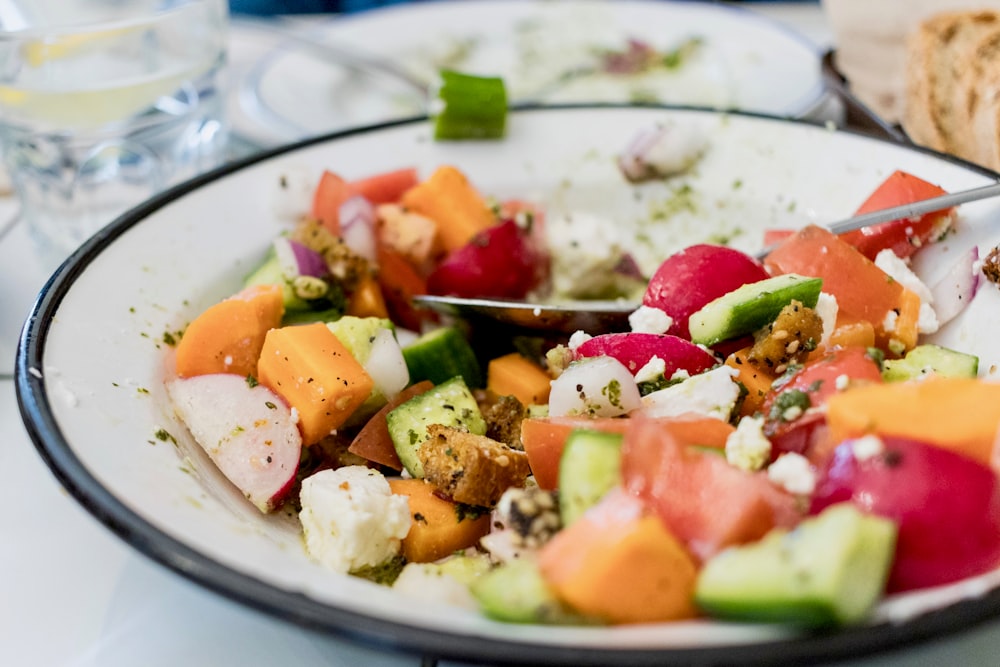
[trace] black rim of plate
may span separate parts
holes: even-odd
[[[20,412],[32,442],[57,479],[86,510],[137,551],[194,582],[225,597],[291,623],[324,632],[382,650],[420,654],[430,659],[464,660],[490,664],[602,665],[607,664],[652,665],[756,665],[843,659],[882,652],[964,631],[1000,615],[1000,588],[902,622],[853,627],[761,643],[668,649],[571,647],[534,644],[420,628],[338,608],[280,588],[235,571],[156,528],[110,493],[85,467],[59,428],[42,379],[35,369],[42,369],[46,339],[52,317],[80,274],[109,245],[156,210],[212,181],[273,157],[340,138],[396,126],[426,122],[426,117],[397,120],[312,138],[251,156],[173,187],[119,217],[89,239],[58,268],[39,293],[21,332],[15,366],[15,383]],[[756,114],[677,106],[598,104],[518,107],[511,115],[607,109],[660,109],[666,112],[696,111],[815,126],[812,122]],[[923,148],[902,145],[860,133],[842,131],[869,140],[931,155],[997,180],[999,174],[960,159]]]

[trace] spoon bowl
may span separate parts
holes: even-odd
[[[494,298],[468,298],[448,296],[418,295],[413,297],[414,303],[445,315],[469,319],[489,320],[512,329],[529,332],[546,332],[556,334],[571,334],[580,330],[595,334],[629,330],[628,316],[640,306],[638,302],[623,300],[603,300],[569,301],[554,303],[534,303]]]
[[[629,330],[628,316],[642,304],[627,300],[581,300],[550,303],[536,303],[495,298],[472,298],[430,295],[417,295],[412,298],[415,304],[449,316],[495,322],[516,330],[568,334],[582,330],[592,335]],[[890,221],[915,217],[970,202],[1000,196],[1000,182],[855,216],[826,225],[831,232],[839,234]],[[758,259],[765,257],[774,247],[769,245],[756,253]]]

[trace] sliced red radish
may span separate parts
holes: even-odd
[[[673,335],[633,332],[604,334],[592,337],[579,345],[575,350],[575,354],[578,359],[587,357],[608,356],[613,357],[622,363],[633,375],[645,366],[654,356],[663,360],[665,365],[664,376],[670,378],[679,370],[683,370],[692,375],[698,374],[715,366],[719,362],[715,357],[704,349],[688,341]]]
[[[688,324],[691,315],[713,300],[745,284],[767,279],[769,275],[761,263],[744,252],[724,246],[709,244],[696,244],[672,255],[663,262],[650,280],[642,304],[664,310],[674,321],[668,333],[688,339],[690,335]]]
[[[262,512],[270,512],[279,506],[293,485],[300,460],[302,441],[292,410],[271,390],[261,385],[250,387],[245,377],[231,374],[211,374],[172,380],[165,385],[176,412],[186,425],[197,443],[202,447],[222,473]]]
[[[622,363],[611,357],[601,356],[581,360],[573,363],[556,379],[552,381],[549,399],[549,416],[586,415],[601,417],[613,417],[626,414],[642,405],[640,394],[632,374]]]

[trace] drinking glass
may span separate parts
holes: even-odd
[[[21,203],[21,212],[45,259],[58,261],[126,209],[170,185],[219,164],[225,158],[228,128],[224,118],[223,80],[226,51],[228,0],[0,0],[0,138],[4,163]]]

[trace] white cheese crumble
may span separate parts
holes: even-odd
[[[733,381],[739,372],[725,364],[714,369],[692,376],[677,384],[652,392],[642,398],[642,412],[650,416],[676,416],[692,412],[724,420],[728,420],[739,397],[739,386]]]
[[[851,378],[846,374],[840,374],[835,379],[835,387],[837,391],[844,391],[849,387]]]
[[[854,440],[851,445],[851,450],[855,459],[859,461],[865,461],[881,454],[884,450],[884,443],[878,436],[872,435],[866,435]]]
[[[669,330],[673,323],[673,319],[664,311],[658,308],[643,305],[630,314],[628,319],[632,332],[660,334],[665,333]]]
[[[739,423],[735,431],[728,436],[725,445],[725,452],[727,460],[730,464],[738,468],[749,471],[754,471],[762,469],[770,459],[772,448],[771,443],[763,433],[764,417],[744,417]]]
[[[920,333],[928,334],[936,332],[939,327],[937,315],[933,308],[934,297],[930,289],[912,270],[905,260],[899,257],[891,249],[883,249],[876,255],[874,263],[889,276],[904,287],[915,293],[920,298],[920,307],[918,319],[918,329]],[[886,328],[886,332],[895,330]],[[895,317],[892,322],[895,327]],[[890,317],[887,313],[887,322]]]
[[[824,347],[828,345],[833,332],[835,330],[837,318],[839,310],[839,305],[836,299],[833,295],[822,292],[819,295],[814,311],[818,314],[822,322],[822,332],[819,345]]]
[[[392,494],[389,484],[382,474],[364,466],[348,466],[334,470],[323,470],[305,479],[300,492],[301,510],[299,516],[303,529],[307,551],[312,558],[333,571],[347,573],[366,566],[375,566],[398,554],[402,540],[408,533],[411,520],[408,499],[404,496]]]
[[[798,406],[790,406],[783,411],[781,415],[782,420],[786,422],[790,422],[795,420],[802,416],[803,412],[802,407]]]
[[[592,338],[592,336],[581,330],[578,330],[571,335],[567,343],[567,346],[570,350],[575,352],[579,346]]]
[[[655,355],[650,358],[648,362],[635,373],[635,380],[637,383],[644,382],[651,382],[656,380],[660,377],[665,375],[666,365],[664,360],[658,356]]]
[[[803,456],[792,451],[781,456],[767,468],[768,479],[776,485],[793,494],[800,495],[811,495],[815,489],[816,476],[808,460]]]
[[[895,331],[898,314],[895,310],[888,310],[883,321],[883,328],[887,333],[891,333]]]

